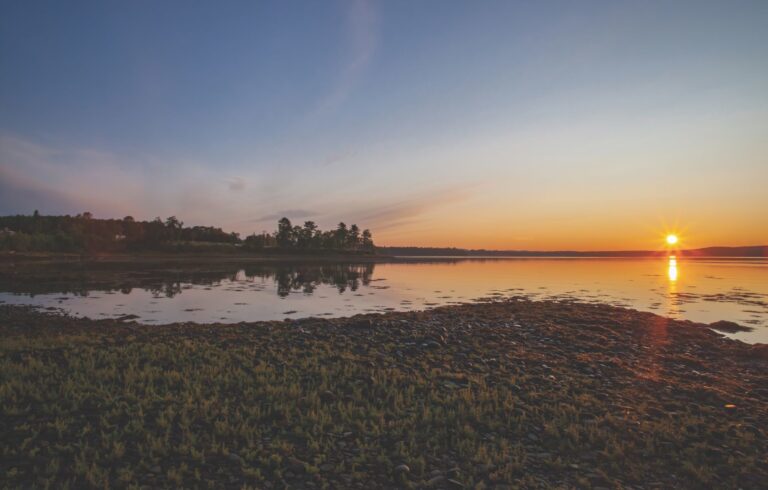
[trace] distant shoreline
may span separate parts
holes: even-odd
[[[681,258],[710,259],[768,259],[768,246],[755,246],[753,247],[713,247],[702,249],[675,251],[615,251],[593,252],[563,251],[497,251],[400,247],[380,247],[381,253],[371,254],[358,254],[328,253],[319,254],[295,253],[258,253],[226,254],[149,252],[135,253],[102,253],[96,254],[44,252],[0,252],[0,263],[17,262],[59,262],[142,263],[146,264],[174,262],[182,263],[191,262],[244,262],[248,263],[269,262],[330,262],[381,263],[426,261],[517,259],[655,259],[676,255]]]
[[[341,254],[224,254],[154,253],[120,254],[114,253],[92,254],[54,253],[39,252],[35,253],[6,253],[0,253],[0,262],[61,262],[65,261],[74,262],[123,263],[146,263],[144,264],[175,262],[181,263],[188,262],[281,262],[289,261],[302,262],[314,261],[321,262],[357,262],[361,263],[380,262],[395,259],[386,255]]]
[[[433,247],[377,247],[377,251],[390,255],[399,256],[444,256],[467,257],[527,257],[600,258],[646,258],[665,257],[669,255],[676,255],[684,257],[709,257],[768,258],[768,245],[751,246],[729,247],[721,246],[684,250],[659,250],[655,251],[645,250],[615,251],[575,251],[569,250],[553,251],[501,250],[469,249]]]

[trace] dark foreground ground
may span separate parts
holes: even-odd
[[[311,488],[620,488],[762,488],[768,481],[768,346],[752,346],[726,339],[699,325],[612,307],[524,301],[448,307],[423,312],[231,325],[195,325],[143,326],[111,320],[91,321],[45,315],[21,308],[0,305],[0,475],[3,487],[87,488],[92,487]]]

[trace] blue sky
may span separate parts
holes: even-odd
[[[0,23],[0,213],[77,213],[88,209],[98,216],[178,216],[188,223],[213,224],[244,233],[274,228],[274,216],[286,214],[294,220],[314,219],[327,227],[343,219],[371,228],[382,243],[535,248],[640,247],[660,225],[689,227],[695,242],[768,242],[768,203],[763,189],[768,171],[768,2],[367,2],[47,2],[3,2]]]

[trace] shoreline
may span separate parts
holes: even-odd
[[[162,264],[194,264],[239,263],[248,264],[282,262],[305,263],[310,262],[325,263],[390,263],[475,261],[515,259],[524,260],[665,260],[670,253],[658,253],[651,255],[633,255],[609,254],[541,255],[519,254],[501,255],[497,254],[483,255],[395,255],[373,254],[250,254],[246,253],[238,254],[168,253],[157,252],[143,253],[121,253],[87,254],[36,252],[26,253],[0,252],[0,266],[13,263],[26,264],[57,263],[108,264],[114,265],[129,264],[149,265]],[[765,261],[767,256],[709,255],[678,255],[678,259],[695,260],[730,260]]]
[[[170,264],[203,263],[236,263],[289,262],[355,262],[366,263],[393,260],[394,256],[345,254],[294,254],[195,254],[161,253],[119,254],[97,254],[91,255],[83,254],[45,253],[0,253],[0,264],[15,262],[26,264],[45,263],[73,263],[96,264],[145,264],[150,265],[166,263]]]
[[[114,320],[79,319],[0,304],[1,361],[6,397],[2,427],[3,473],[9,486],[56,483],[124,485],[128,481],[151,486],[284,487],[457,488],[568,487],[757,487],[768,478],[768,344],[751,345],[726,338],[702,325],[616,307],[546,301],[512,301],[440,307],[426,311],[230,324],[174,324],[151,326]]]

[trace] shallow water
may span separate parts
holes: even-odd
[[[181,321],[208,322],[234,322],[322,316],[347,316],[359,313],[415,310],[456,303],[520,296],[536,299],[565,298],[630,307],[672,317],[707,323],[719,320],[730,320],[755,330],[727,335],[749,342],[768,342],[768,261],[763,259],[612,259],[492,258],[488,259],[444,259],[404,263],[358,264],[329,264],[279,263],[241,267],[229,265],[187,271],[182,267],[160,270],[135,268],[128,271],[82,270],[61,274],[55,266],[47,266],[44,278],[24,285],[16,283],[0,284],[0,302],[34,305],[50,309],[60,309],[74,315],[96,318],[136,315],[141,323],[158,324]]]

